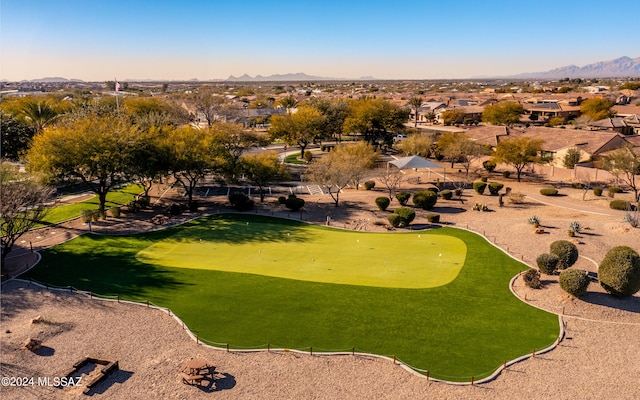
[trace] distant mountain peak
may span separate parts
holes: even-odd
[[[580,67],[575,65],[571,65],[558,68],[543,72],[524,73],[508,77],[527,79],[535,78],[550,79],[575,78],[605,78],[628,77],[640,77],[640,57],[633,59],[627,56],[623,56],[613,60],[597,62]]]
[[[254,77],[252,77],[247,74],[237,77],[230,75],[227,81],[235,81],[239,82],[242,81],[246,82],[257,81],[298,81],[321,80],[340,80],[340,78],[336,78],[324,77],[308,75],[299,71],[298,73],[276,74],[268,76],[257,75]]]

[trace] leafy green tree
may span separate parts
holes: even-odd
[[[22,154],[22,153],[26,151],[35,133],[35,130],[25,122],[8,113],[7,113],[0,109],[0,131],[1,145],[0,143],[1,156],[3,159],[18,160]]]
[[[2,266],[4,267],[6,257],[20,237],[33,228],[39,223],[49,210],[45,205],[52,193],[52,188],[44,187],[35,181],[32,176],[19,172],[18,168],[3,161],[0,165],[0,191],[2,198],[0,205],[0,237]],[[2,274],[4,279],[4,271]]]
[[[535,139],[525,136],[509,139],[503,139],[498,142],[493,158],[495,162],[500,163],[500,162],[508,164],[514,167],[517,172],[517,181],[521,182],[521,171],[528,165],[539,162],[540,158],[539,154],[542,150],[543,141],[539,139]]]
[[[423,101],[423,97],[416,96],[410,98],[408,103],[414,110],[415,123],[414,127],[417,127],[419,113],[419,109],[422,105]]]
[[[258,186],[260,193],[260,201],[263,202],[265,197],[265,188],[272,182],[289,179],[290,175],[285,165],[281,163],[277,153],[273,152],[262,153],[247,155],[243,156],[241,160],[243,170],[248,180]]]
[[[439,136],[437,143],[437,151],[451,162],[452,169],[456,161],[463,165],[468,176],[471,163],[475,160],[489,154],[488,149],[484,146],[479,144],[463,133],[457,133],[447,132]]]
[[[415,155],[423,157],[427,157],[431,154],[431,150],[434,143],[434,139],[433,135],[428,134],[424,133],[414,133],[416,134],[411,134],[405,139],[395,144],[396,148],[406,155],[411,156]]]
[[[27,154],[28,165],[31,170],[42,173],[51,180],[62,178],[72,178],[79,179],[98,195],[100,211],[104,213],[107,193],[114,187],[126,181],[130,171],[132,151],[136,146],[140,137],[138,130],[133,126],[128,118],[118,115],[91,117],[73,120],[42,132],[34,136],[33,143]]]
[[[565,168],[572,169],[576,166],[575,165],[579,163],[582,155],[580,150],[578,147],[572,146],[574,147],[569,148],[566,153],[563,159],[563,164]]]
[[[267,144],[268,140],[265,136],[246,129],[240,124],[224,122],[216,122],[209,128],[214,141],[217,145],[215,149],[220,150],[217,155],[218,159],[218,167],[228,181],[235,182],[240,171],[241,167],[239,160],[242,155],[250,149]]]
[[[271,127],[269,131],[272,138],[277,139],[283,139],[287,144],[300,146],[301,151],[301,157],[303,157],[306,147],[322,134],[324,122],[327,120],[318,109],[311,107],[299,107],[296,113],[285,115],[274,115],[271,119]]]
[[[451,125],[461,123],[463,122],[465,115],[464,109],[457,107],[459,108],[454,108],[446,110],[441,114],[441,118],[445,125]]]
[[[390,146],[393,142],[393,137],[394,133],[401,132],[405,129],[404,124],[408,121],[409,110],[398,106],[384,99],[378,99],[364,98],[350,101],[343,128],[345,133],[361,134],[367,142],[377,146],[379,139],[384,144]]]
[[[342,138],[344,122],[347,116],[348,108],[348,103],[343,99],[329,99],[314,97],[305,102],[306,105],[318,109],[325,118],[325,121],[322,127],[322,136],[328,138],[335,138],[340,142]]]
[[[595,97],[584,100],[581,104],[580,107],[581,114],[593,120],[599,120],[612,117],[616,114],[611,108],[614,104],[613,102],[603,98],[599,97]]]
[[[524,112],[524,109],[522,105],[514,102],[502,102],[486,106],[482,115],[482,122],[489,123],[495,125],[511,125],[517,123]]]
[[[193,203],[193,193],[199,181],[209,172],[215,169],[216,165],[216,155],[220,153],[219,149],[210,130],[203,130],[195,128],[191,126],[183,126],[174,130],[163,139],[162,144],[168,156],[169,163],[168,168],[175,179],[181,184],[185,191],[190,205]]]
[[[630,145],[616,150],[615,150],[603,157],[603,168],[622,179],[634,192],[636,202],[640,201],[640,183],[638,180],[638,175],[640,175],[640,151]]]
[[[335,153],[335,157],[340,158],[351,165],[352,175],[352,183],[358,191],[360,183],[364,178],[367,172],[374,168],[379,157],[379,154],[372,145],[361,141],[354,144],[340,145],[333,148],[332,153]]]
[[[169,167],[170,163],[168,149],[163,143],[163,139],[166,135],[170,135],[174,128],[168,126],[160,127],[152,126],[147,130],[139,130],[139,136],[132,150],[131,157],[131,163],[129,166],[129,175],[143,187],[145,196],[147,196],[152,186],[154,181],[160,179],[169,173]]]

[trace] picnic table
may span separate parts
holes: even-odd
[[[200,384],[203,379],[206,378],[212,379],[213,375],[210,369],[214,366],[210,362],[202,358],[194,358],[187,361],[182,364],[179,371],[184,383],[191,384]]]

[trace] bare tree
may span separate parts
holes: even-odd
[[[48,187],[43,187],[28,176],[19,173],[17,169],[2,161],[0,165],[0,191],[2,198],[0,205],[0,224],[2,265],[5,265],[5,258],[19,238],[28,231],[32,229],[39,223],[49,210],[44,205],[52,193],[52,189]]]
[[[404,176],[399,169],[386,167],[388,168],[381,169],[378,175],[379,179],[383,185],[387,188],[389,195],[389,199],[392,201],[400,185],[404,178]]]

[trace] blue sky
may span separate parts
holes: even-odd
[[[19,80],[56,76],[96,81],[112,79],[223,79],[231,75],[266,75],[298,72],[329,77],[355,79],[365,76],[392,79],[438,79],[504,75],[542,71],[573,64],[578,66],[625,56],[640,57],[640,30],[637,25],[640,6],[639,0],[613,0],[606,2],[591,0],[518,0],[480,0],[392,2],[372,0],[313,1],[127,0],[0,0],[0,79]]]

